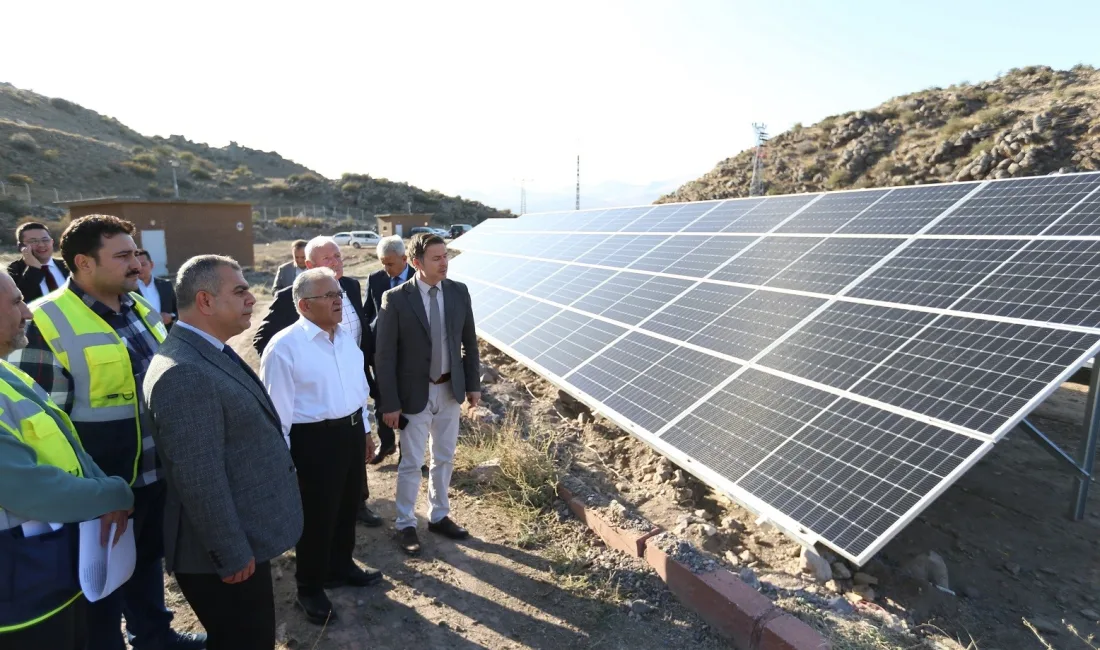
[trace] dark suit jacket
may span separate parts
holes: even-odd
[[[164,278],[154,278],[154,284],[158,292],[160,299],[162,312],[178,315],[177,301],[172,282]]]
[[[28,266],[23,259],[18,259],[7,266],[7,271],[23,294],[24,300],[28,304],[34,300],[43,296],[40,285],[44,278],[44,273],[42,269]],[[65,279],[69,276],[69,271],[63,260],[54,258],[54,263]]]
[[[295,263],[292,261],[283,264],[279,266],[276,272],[273,287],[273,292],[277,292],[285,288],[291,287],[297,276]]]
[[[296,322],[299,317],[292,295],[292,286],[277,292],[268,312],[254,334],[253,345],[257,352],[261,356],[275,334]],[[359,281],[345,276],[338,281],[349,300],[359,313],[363,334],[361,338],[361,348],[364,353],[365,360],[372,358],[374,337],[369,332],[369,322],[365,320]]]
[[[427,406],[431,350],[429,322],[420,292],[414,278],[384,293],[378,318],[375,360],[375,371],[381,399],[379,409],[384,413],[399,411],[408,414],[420,413]],[[465,284],[445,279],[442,283],[445,326],[448,334],[452,391],[457,402],[463,403],[466,392],[480,392],[480,362],[470,294]]]
[[[152,435],[165,470],[168,492],[164,515],[164,547],[167,572],[215,573],[224,578],[244,569],[251,557],[258,563],[277,557],[297,543],[303,528],[303,514],[295,467],[282,434],[279,418],[264,387],[250,374],[207,340],[179,325],[171,331],[152,360],[144,380],[144,398],[153,423]]]
[[[364,302],[364,312],[369,323],[373,324],[381,307],[382,295],[391,288],[391,279],[383,268],[368,275],[367,284],[367,293]],[[412,267],[407,265],[406,270],[406,280],[414,278],[415,271]]]

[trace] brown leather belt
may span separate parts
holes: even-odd
[[[452,373],[448,372],[441,375],[438,380],[433,381],[429,380],[431,384],[441,384],[445,383],[451,379],[451,374]]]

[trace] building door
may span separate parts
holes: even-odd
[[[403,228],[402,224],[396,222],[393,226],[395,234],[400,237],[403,236]]]
[[[153,270],[154,276],[163,276],[168,275],[167,250],[166,251],[165,232],[162,230],[143,230],[140,235],[141,243],[141,247],[149,253],[151,258],[155,265]]]

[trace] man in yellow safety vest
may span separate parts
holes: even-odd
[[[83,650],[85,642],[85,606],[77,577],[77,522],[101,519],[101,543],[106,543],[112,522],[117,525],[115,542],[127,526],[127,513],[133,502],[133,494],[124,479],[106,476],[84,450],[70,420],[28,376],[5,361],[0,361],[0,586],[0,647],[9,650]],[[0,274],[0,357],[26,345],[25,328],[31,314],[17,286],[7,274]]]
[[[133,524],[137,556],[133,577],[114,593],[88,606],[88,650],[124,650],[120,619],[125,614],[127,635],[134,650],[200,650],[205,647],[205,635],[182,634],[169,627],[174,614],[164,606],[163,523],[166,488],[140,391],[147,367],[166,334],[161,317],[136,290],[140,269],[132,223],[110,215],[90,215],[73,220],[60,237],[61,254],[72,274],[64,285],[30,304],[33,320],[27,331],[28,345],[8,359],[35,380],[70,417],[87,452],[107,475],[121,477],[131,485],[134,496]]]

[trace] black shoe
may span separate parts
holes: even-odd
[[[357,520],[361,523],[368,527],[380,527],[383,523],[383,518],[379,515],[375,513],[368,507],[364,504],[362,504],[357,515]]]
[[[455,523],[448,517],[445,517],[437,522],[428,524],[429,531],[436,533],[455,540],[462,540],[469,537],[469,532],[465,529]]]
[[[415,526],[410,526],[397,531],[396,538],[400,546],[405,553],[411,556],[419,555],[421,548]]]
[[[371,465],[378,465],[388,456],[392,455],[396,450],[396,445],[391,445],[378,451],[369,463]]]
[[[380,581],[383,576],[380,570],[369,568],[364,570],[357,566],[353,566],[352,570],[346,577],[327,581],[324,585],[324,589],[333,589],[345,586],[360,587],[365,587]]]
[[[168,650],[205,650],[207,641],[207,634],[203,633],[186,633],[170,630],[169,634],[164,646]]]
[[[331,602],[323,591],[311,594],[306,594],[298,593],[296,603],[299,608],[303,610],[308,620],[312,623],[320,625],[337,620],[336,612],[333,609]]]

